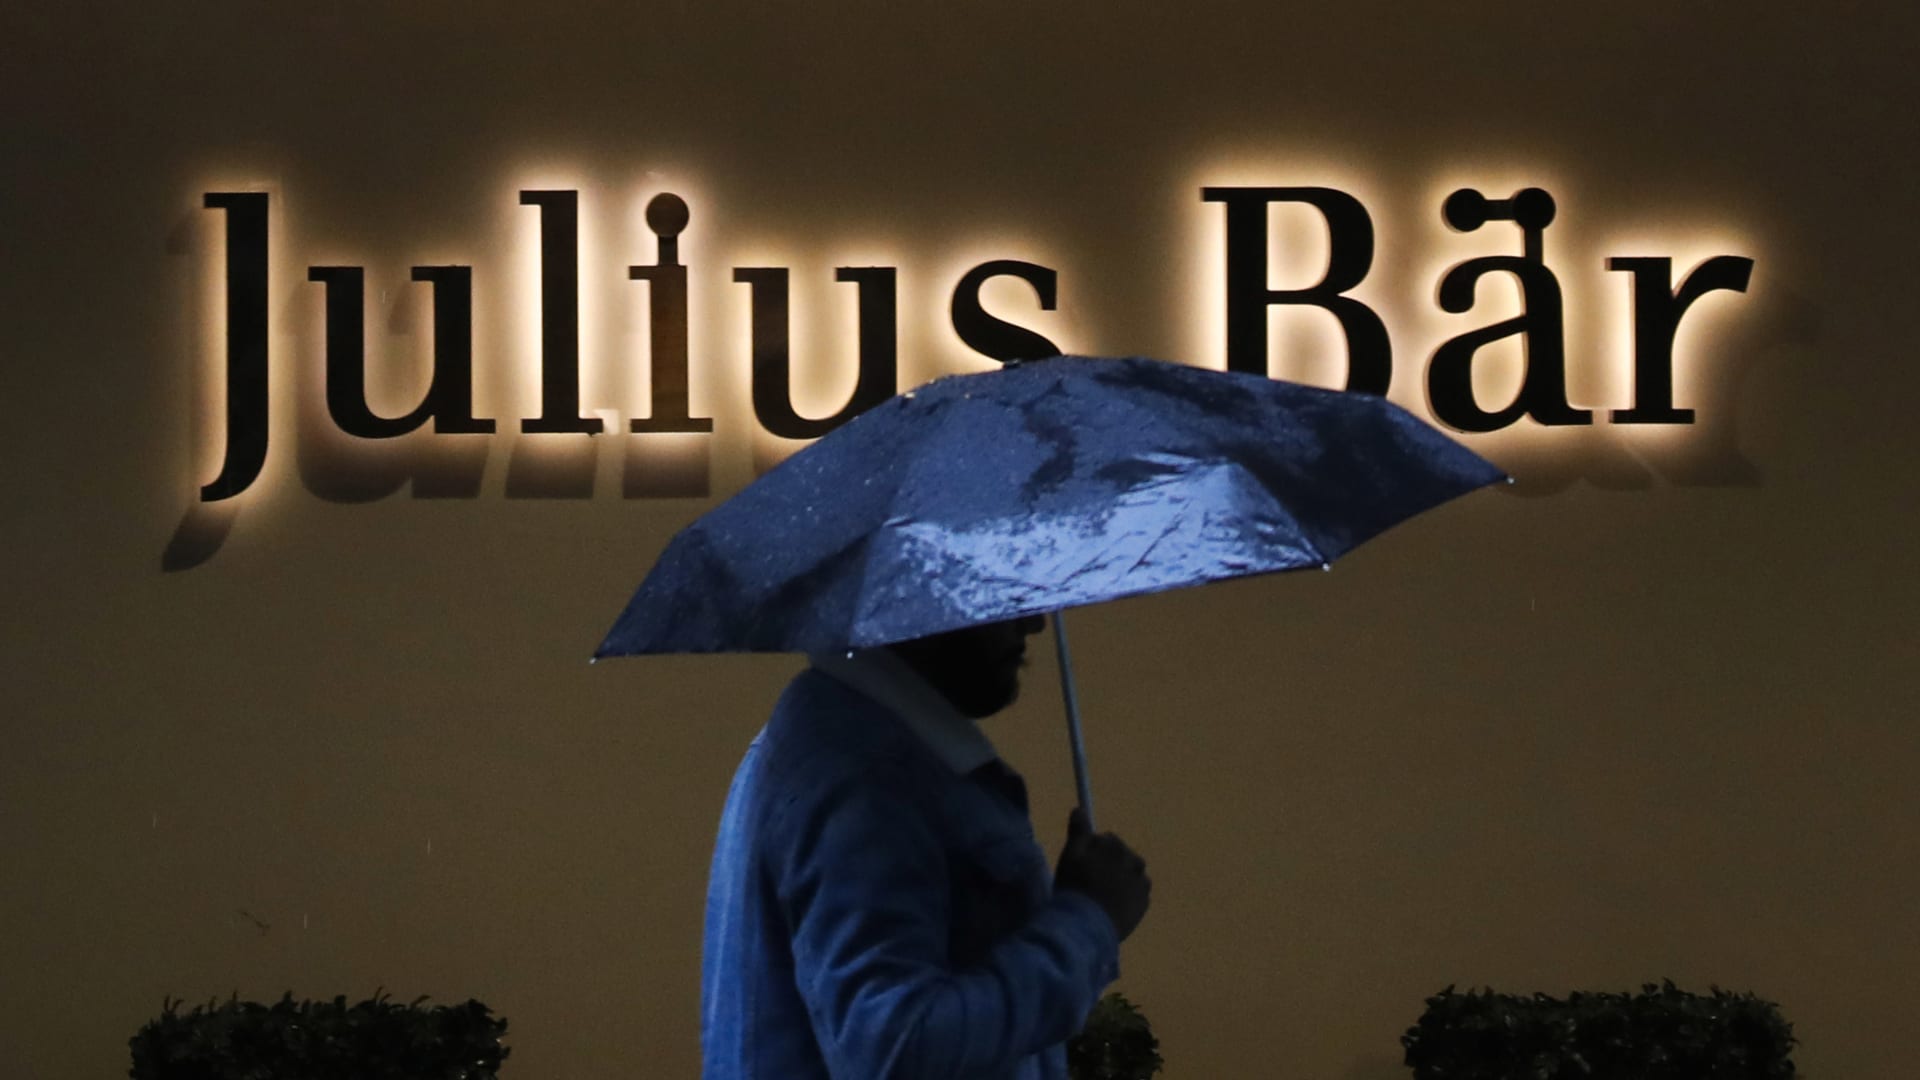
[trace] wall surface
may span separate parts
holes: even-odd
[[[989,307],[1079,353],[1152,355],[1221,367],[1218,216],[1201,185],[1332,185],[1363,200],[1378,232],[1373,272],[1355,293],[1382,312],[1394,344],[1393,400],[1422,411],[1424,363],[1443,339],[1518,311],[1497,274],[1469,315],[1437,309],[1438,275],[1464,257],[1519,252],[1512,226],[1456,234],[1439,217],[1449,190],[1546,187],[1559,203],[1545,253],[1565,294],[1569,393],[1603,422],[1461,437],[1520,478],[1413,520],[1320,574],[1284,575],[1111,604],[1075,616],[1077,666],[1100,818],[1148,856],[1157,890],[1117,985],[1153,1019],[1172,1080],[1403,1077],[1398,1037],[1440,987],[1626,990],[1659,978],[1759,992],[1795,1022],[1809,1078],[1910,1077],[1920,826],[1914,467],[1919,448],[1913,119],[1920,24],[1909,5],[1505,4],[686,3],[11,5],[0,15],[0,370],[6,751],[0,772],[0,1078],[79,1080],[124,1073],[128,1039],[169,997],[481,999],[509,1019],[512,1078],[696,1077],[701,916],[710,843],[733,768],[798,659],[751,656],[584,661],[668,537],[791,447],[753,431],[744,266],[790,266],[802,411],[829,412],[851,380],[851,294],[833,267],[897,266],[902,384],[992,365],[953,336],[947,294],[967,266],[1018,257],[1059,271],[1057,311],[1015,286],[988,293]],[[623,270],[655,255],[640,209],[663,190],[687,199],[694,401],[717,425],[705,440],[527,435],[538,343],[532,187],[580,191],[584,397],[621,427],[644,399],[645,293]],[[366,266],[373,402],[396,413],[418,398],[431,309],[409,266],[473,265],[476,401],[494,436],[413,436],[370,450],[329,435],[319,406],[321,265]],[[271,195],[271,453],[257,484],[217,506],[195,496],[220,467],[221,216],[201,205],[210,190]],[[1677,342],[1677,396],[1700,420],[1686,429],[1605,424],[1628,401],[1625,278],[1605,258],[1670,254],[1681,270],[1717,253],[1754,259],[1750,289],[1703,298]],[[1037,649],[1029,694],[987,730],[1033,786],[1036,829],[1057,852],[1074,790],[1049,651]],[[1338,386],[1340,340],[1314,312],[1275,313],[1273,374]],[[1312,270],[1316,221],[1276,214],[1276,245]],[[1481,390],[1495,401],[1519,354],[1491,349]]]

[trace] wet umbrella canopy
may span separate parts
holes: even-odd
[[[1503,477],[1503,472],[1385,399],[1145,359],[1058,358],[936,380],[873,408],[797,454],[675,536],[596,652],[596,657],[652,653],[739,651],[821,651],[879,645],[973,625],[1226,578],[1326,564],[1399,521]]]
[[[1325,565],[1392,525],[1505,476],[1500,470],[1384,398],[1139,358],[1060,357],[937,380],[875,406],[791,458],[675,535],[594,655],[742,651],[819,652],[875,646],[975,625],[1233,577]],[[1055,618],[1083,807],[1089,803],[1064,634]]]

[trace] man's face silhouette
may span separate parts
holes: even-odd
[[[892,645],[892,649],[962,713],[972,719],[982,719],[1009,707],[1019,694],[1019,671],[1025,662],[1026,639],[1044,627],[1044,616],[1032,615],[1002,622],[983,624]]]

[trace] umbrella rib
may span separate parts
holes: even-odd
[[[1128,574],[1143,566],[1156,549],[1186,521],[1191,509],[1191,503],[1182,508],[1177,516],[1163,527],[1160,533],[1135,560],[1128,569]]]

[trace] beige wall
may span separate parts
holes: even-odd
[[[1337,11],[1152,4],[768,4],[657,2],[535,12],[537,4],[33,6],[0,14],[4,445],[6,748],[0,762],[0,1078],[80,1080],[124,1071],[127,1039],[169,996],[481,998],[510,1020],[514,1078],[696,1076],[700,918],[711,837],[732,769],[797,660],[754,656],[583,662],[665,540],[709,501],[620,498],[621,441],[607,440],[593,499],[512,499],[504,491],[529,362],[524,185],[577,186],[583,192],[591,406],[631,412],[639,292],[620,267],[652,258],[632,214],[659,189],[689,198],[697,395],[716,414],[715,493],[752,475],[741,264],[793,266],[802,363],[844,354],[832,266],[899,265],[906,378],[979,367],[937,319],[957,272],[986,257],[1027,257],[1061,271],[1061,310],[1040,316],[1018,290],[992,302],[1073,350],[1222,363],[1204,304],[1205,183],[1335,183],[1367,200],[1381,244],[1364,296],[1390,315],[1399,401],[1419,409],[1424,358],[1443,337],[1512,312],[1504,286],[1471,316],[1440,316],[1430,297],[1439,271],[1464,256],[1517,249],[1510,230],[1451,235],[1437,215],[1450,186],[1547,186],[1561,203],[1547,250],[1566,290],[1576,403],[1621,406],[1618,254],[1751,255],[1752,291],[1707,299],[1681,353],[1692,431],[1531,431],[1468,441],[1521,478],[1407,524],[1322,575],[1289,575],[1110,605],[1076,617],[1076,647],[1099,815],[1149,857],[1158,888],[1118,984],[1155,1022],[1171,1079],[1400,1076],[1398,1036],[1447,983],[1560,993],[1661,979],[1752,990],[1783,1003],[1809,1077],[1888,1080],[1910,1076],[1916,828],[1915,437],[1913,18],[1904,5],[1342,5]],[[308,264],[367,265],[375,358],[417,357],[427,324],[404,279],[412,263],[473,263],[483,411],[502,418],[477,497],[330,502],[302,486],[290,395],[319,358]],[[206,281],[221,234],[200,193],[259,185],[275,194],[274,457],[203,565],[162,574],[161,556],[218,460],[203,398],[215,349]],[[989,730],[1033,785],[1039,834],[1057,850],[1074,788],[1048,656],[1024,702]]]

